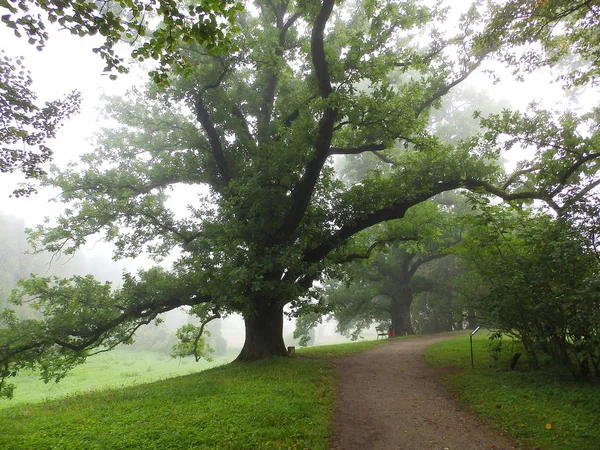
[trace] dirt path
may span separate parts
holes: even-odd
[[[514,441],[493,431],[465,412],[451,399],[439,381],[439,371],[425,364],[423,352],[431,344],[447,337],[440,335],[396,341],[372,350],[333,361],[338,377],[338,399],[337,410],[334,420],[335,431],[333,449],[340,450],[396,449],[403,450],[502,450],[516,448]]]

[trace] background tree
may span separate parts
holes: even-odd
[[[410,316],[418,315],[418,329],[431,332],[451,330],[460,325],[464,313],[453,294],[451,275],[458,271],[453,258],[448,261],[439,261],[419,254],[426,247],[435,247],[441,245],[440,236],[446,232],[448,236],[459,232],[457,225],[444,216],[444,211],[455,215],[468,214],[471,208],[460,195],[446,193],[436,197],[440,211],[427,215],[428,208],[411,210],[410,217],[415,218],[414,226],[403,224],[412,230],[405,235],[419,236],[420,245],[412,245],[411,252],[406,252],[403,246],[393,248],[404,257],[396,258],[378,254],[372,258],[382,258],[388,267],[384,270],[387,274],[380,273],[374,260],[352,264],[343,269],[345,281],[330,280],[325,291],[325,303],[335,310],[333,317],[338,323],[339,331],[357,338],[361,331],[368,328],[374,322],[390,323],[393,300],[390,292],[405,292],[404,321],[396,314],[396,329],[399,334],[411,333]],[[481,131],[480,122],[473,112],[486,115],[501,113],[508,103],[491,99],[486,93],[469,86],[461,85],[442,98],[440,109],[431,111],[428,128],[446,143],[455,145],[466,139],[476,137]],[[373,171],[389,171],[389,162],[371,152],[355,155],[346,155],[336,161],[336,175],[348,186],[359,183]],[[303,339],[310,328],[321,322],[318,314],[308,313],[298,320],[295,336]],[[401,281],[402,289],[396,289],[390,277],[390,271],[396,271],[396,281]],[[426,275],[412,282],[416,272],[411,267]],[[399,298],[396,294],[396,312],[401,311]],[[419,300],[410,313],[415,295]],[[474,319],[467,314],[465,318],[472,324]],[[418,211],[422,211],[424,217],[418,218]],[[439,257],[449,255],[440,252]],[[425,260],[428,266],[421,267]]]
[[[63,121],[79,111],[80,101],[80,93],[73,91],[61,100],[57,100],[40,105],[36,102],[37,98],[31,87],[32,81],[23,63],[23,58],[10,59],[2,50],[0,54],[0,173],[10,173],[18,169],[28,179],[36,179],[45,174],[43,164],[50,160],[52,152],[46,144],[48,140],[54,138]],[[15,196],[28,195],[36,191],[29,183],[16,189],[12,192]]]
[[[421,276],[428,281],[427,289],[415,295],[411,309],[411,318],[414,331],[418,334],[426,334],[443,332],[476,327],[476,322],[473,310],[462,302],[455,289],[455,279],[461,274],[461,269],[458,265],[455,256],[447,253],[444,258],[433,261],[422,268]]]
[[[368,252],[375,240],[366,230],[382,222],[403,218],[409,209],[442,192],[460,188],[492,191],[506,200],[540,197],[537,187],[522,177],[502,176],[494,160],[500,149],[483,145],[484,137],[449,146],[428,130],[428,113],[452,88],[465,80],[497,45],[487,37],[483,43],[475,30],[481,28],[478,9],[470,9],[448,36],[440,31],[445,11],[425,7],[417,2],[311,2],[256,2],[257,10],[239,16],[240,34],[234,38],[238,51],[217,55],[195,44],[183,45],[192,68],[188,78],[174,76],[168,88],[135,94],[109,105],[108,113],[123,125],[105,132],[95,153],[84,156],[79,167],[73,166],[52,178],[69,207],[55,223],[32,232],[31,238],[48,251],[72,253],[98,231],[116,245],[116,257],[133,256],[145,251],[159,259],[176,250],[181,254],[171,270],[156,268],[125,276],[120,291],[87,277],[58,280],[35,278],[24,281],[12,298],[17,303],[31,297],[44,316],[41,320],[20,321],[8,312],[2,317],[8,326],[0,331],[0,361],[4,381],[22,367],[39,367],[44,378],[59,377],[90,354],[129,340],[139,327],[154,320],[162,312],[189,305],[205,324],[225,313],[240,312],[244,318],[247,336],[238,360],[245,361],[287,354],[282,335],[284,306],[294,314],[314,307],[314,281]],[[388,164],[388,170],[373,172],[349,188],[336,179],[332,163],[333,156],[371,152]],[[176,188],[190,199],[185,216],[170,208],[167,195]],[[388,75],[395,71],[419,75],[392,86]],[[572,174],[590,169],[590,164],[573,165]],[[186,341],[200,340],[199,334],[185,334]],[[370,86],[368,93],[357,89],[360,82]],[[181,186],[199,186],[197,190],[182,190]],[[565,156],[564,165],[573,163]]]
[[[384,247],[374,248],[374,252],[368,260],[354,262],[343,269],[344,277],[342,281],[333,280],[328,283],[323,293],[325,307],[332,311],[331,317],[338,322],[338,331],[356,338],[365,329],[378,322],[391,325],[397,335],[414,334],[411,317],[411,308],[415,294],[437,290],[436,274],[429,270],[428,277],[423,275],[422,269],[434,261],[444,257],[449,246],[453,245],[459,238],[460,230],[452,224],[457,221],[451,210],[446,210],[434,200],[412,207],[398,223],[388,222],[388,238],[391,242]],[[296,334],[300,334],[301,329],[306,327],[306,318],[301,323]],[[401,241],[394,243],[395,238]]]
[[[584,85],[590,82],[595,82],[600,74],[600,62],[598,50],[600,43],[597,31],[600,18],[600,2],[595,0],[510,0],[491,2],[489,13],[491,19],[488,23],[487,32],[494,39],[500,38],[504,44],[499,47],[501,56],[511,65],[516,67],[515,74],[522,70],[530,72],[540,67],[550,66],[556,68],[558,64],[563,69],[559,78],[568,85]]]
[[[11,291],[15,288],[19,279],[27,277],[33,270],[27,271],[25,261],[25,253],[28,248],[27,242],[25,238],[25,226],[23,221],[11,216],[0,214],[0,244],[2,248],[0,255],[0,263],[3,269],[0,275],[0,311],[8,306],[7,301]]]
[[[27,278],[33,273],[61,277],[67,277],[79,274],[93,273],[95,277],[104,280],[121,281],[121,268],[105,255],[91,255],[78,254],[68,259],[53,259],[51,254],[46,253],[38,254],[32,254],[32,249],[27,241],[25,223],[22,219],[0,212],[0,258],[2,270],[0,274],[0,311],[13,305],[7,304],[12,290],[16,287],[19,280]],[[31,310],[22,307],[20,312],[30,316]]]

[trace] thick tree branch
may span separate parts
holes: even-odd
[[[540,199],[546,202],[557,211],[561,211],[554,200],[545,193],[534,191],[528,191],[509,193],[497,187],[486,181],[470,178],[462,180],[456,179],[434,184],[430,191],[406,200],[396,202],[387,207],[368,213],[361,217],[357,217],[351,222],[343,226],[326,240],[316,247],[305,252],[303,259],[310,264],[320,261],[356,233],[376,224],[390,220],[402,218],[409,208],[426,200],[442,192],[453,190],[459,188],[465,188],[471,190],[482,190],[495,195],[507,201]]]
[[[586,155],[578,157],[576,161],[569,167],[567,167],[560,175],[559,180],[559,186],[552,192],[552,196],[556,195],[561,190],[563,186],[574,173],[582,166],[586,163],[598,158],[600,158],[600,153],[590,153]]]
[[[541,170],[541,166],[537,164],[527,168],[515,171],[512,173],[510,175],[504,184],[503,183],[502,189],[505,190],[509,188],[511,184],[515,182],[520,176],[540,170]]]
[[[332,12],[335,2],[334,0],[323,0],[323,5],[316,19],[311,36],[311,56],[319,92],[320,96],[325,99],[331,94],[332,90],[324,46],[324,30]]]
[[[291,127],[292,123],[300,116],[300,110],[301,106],[295,109],[285,118],[284,122],[284,126],[287,128]],[[314,96],[310,96],[307,100],[302,103],[302,105],[306,105],[317,97],[317,95],[312,95]]]
[[[260,116],[257,124],[259,141],[265,138],[268,134],[266,129],[271,120],[274,106],[276,89],[279,82],[278,63],[270,61],[272,73],[268,76],[263,94],[263,101],[260,110]],[[277,28],[280,30],[278,38],[278,45],[275,49],[275,54],[278,59],[282,58],[284,54],[286,35],[290,27],[300,18],[302,14],[298,12],[294,14],[284,23],[284,16],[287,9],[287,4],[283,2],[276,5],[270,3],[276,18]]]
[[[377,151],[375,151],[371,152],[378,158],[382,161],[392,166],[396,166],[398,163],[392,159],[387,157],[379,152]]]
[[[298,227],[305,213],[321,171],[329,155],[329,150],[333,134],[333,130],[339,111],[334,107],[328,104],[319,122],[318,131],[315,142],[315,155],[307,164],[304,174],[292,192],[292,203],[277,234],[276,239],[281,242],[291,238],[294,230]],[[333,10],[335,0],[324,0],[323,5],[315,21],[311,37],[311,55],[319,93],[322,98],[327,99],[332,92],[324,46],[324,30]]]
[[[238,119],[246,136],[250,141],[254,140],[254,137],[251,132],[247,121],[245,116],[241,109],[236,105],[234,105],[231,111],[232,115]]]
[[[438,259],[448,256],[447,254],[436,253],[436,254],[431,255],[424,257],[420,257],[413,263],[408,271],[410,277],[413,277],[416,272],[420,267],[429,262]]]
[[[211,297],[202,295],[192,295],[186,298],[178,296],[176,292],[165,292],[165,296],[157,296],[150,301],[144,301],[129,307],[113,305],[122,312],[119,315],[111,319],[94,323],[94,327],[86,327],[82,330],[73,329],[68,334],[69,342],[63,338],[53,337],[55,330],[49,329],[38,339],[16,347],[10,347],[10,343],[0,347],[0,364],[10,363],[19,355],[38,348],[45,348],[50,345],[56,345],[74,352],[82,352],[89,349],[99,347],[110,337],[109,332],[123,325],[132,320],[136,320],[118,342],[109,345],[108,350],[129,339],[139,327],[152,321],[160,314],[185,305],[192,306],[213,301]],[[60,331],[63,335],[67,336],[64,331]]]
[[[298,12],[297,12],[291,16],[281,29],[280,35],[279,38],[280,46],[284,46],[285,38],[285,36],[290,27],[301,17],[302,17],[302,13]]]
[[[225,157],[223,149],[219,135],[202,100],[202,94],[198,94],[195,105],[196,113],[198,121],[206,133],[210,143],[212,153],[221,176],[225,184],[229,183],[232,177],[230,169]]]
[[[589,184],[567,200],[565,202],[562,206],[557,212],[561,215],[565,213],[569,208],[582,199],[593,190],[600,185],[600,179],[599,179]]]
[[[407,200],[402,200],[394,203],[387,207],[368,213],[361,217],[357,217],[351,222],[343,226],[328,239],[316,247],[305,252],[303,260],[309,263],[314,263],[320,261],[332,251],[356,233],[379,223],[390,220],[402,218],[409,208],[426,200],[440,193],[458,188],[463,186],[462,180],[452,180],[435,184],[429,192],[411,198]]]
[[[359,259],[366,259],[370,258],[373,251],[375,249],[393,242],[417,241],[420,239],[417,237],[399,237],[399,238],[384,240],[379,240],[370,245],[364,252],[360,253],[356,252],[332,258],[332,263],[337,264],[344,264]]]
[[[224,150],[221,140],[203,100],[203,94],[210,89],[215,89],[219,87],[227,74],[229,73],[229,69],[226,64],[219,57],[219,62],[223,65],[223,70],[220,74],[216,82],[202,87],[196,95],[195,102],[195,110],[198,121],[204,130],[208,138],[210,144],[211,152],[214,158],[220,175],[224,184],[228,184],[232,178],[232,174],[229,166],[224,154]]]
[[[482,189],[488,193],[495,195],[506,201],[539,199],[548,202],[552,202],[552,200],[546,193],[542,193],[534,190],[509,193],[501,188],[497,187],[490,183],[483,180],[469,178],[464,181],[464,187],[471,190],[480,190]]]

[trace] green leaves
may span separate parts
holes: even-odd
[[[548,354],[555,365],[571,371],[577,378],[591,375],[585,364],[597,364],[600,357],[597,324],[599,298],[597,290],[598,263],[593,250],[577,228],[577,223],[571,223],[542,214],[535,214],[528,210],[513,210],[500,206],[480,207],[481,213],[469,218],[469,233],[457,252],[474,276],[462,288],[479,279],[479,289],[470,289],[470,303],[487,324],[503,333],[514,336],[522,341],[532,365],[536,366],[543,353]]]
[[[203,335],[201,327],[191,324],[187,324],[177,329],[177,337],[179,340],[174,346],[172,352],[172,357],[183,357],[193,355],[197,362],[200,358],[204,358],[210,360],[209,354],[215,350],[210,348],[206,342],[206,339]],[[206,335],[210,335],[207,331]]]
[[[0,173],[11,173],[17,170],[23,173],[26,179],[37,179],[46,174],[42,165],[51,159],[52,151],[45,144],[47,140],[54,138],[63,121],[79,111],[80,101],[80,94],[75,91],[69,94],[62,100],[48,102],[43,105],[38,104],[36,95],[31,89],[32,81],[23,64],[23,58],[10,59],[2,50],[0,54]],[[37,191],[31,184],[13,190],[13,195],[17,196],[28,195]]]
[[[594,186],[598,185],[598,161],[600,157],[598,150],[598,130],[597,110],[581,115],[570,112],[558,113],[541,109],[533,104],[526,113],[505,110],[500,114],[493,114],[481,119],[481,124],[486,130],[476,139],[470,142],[470,147],[479,149],[483,153],[493,149],[506,151],[520,149],[524,149],[534,153],[533,158],[521,161],[516,172],[503,177],[503,189],[517,198],[520,194],[525,198],[535,193],[560,215],[565,214],[573,204],[584,198]]]
[[[49,38],[45,24],[58,22],[61,27],[78,36],[101,34],[104,38],[103,45],[94,49],[106,62],[105,71],[123,73],[128,71],[124,58],[115,52],[115,45],[124,40],[134,46],[130,56],[137,61],[152,58],[158,61],[158,67],[148,74],[156,84],[166,84],[171,67],[183,72],[190,65],[187,57],[178,46],[180,41],[200,44],[217,53],[230,48],[231,36],[236,32],[235,17],[243,8],[242,4],[230,0],[226,1],[204,0],[188,7],[175,1],[167,0],[153,0],[149,2],[130,0],[116,0],[101,4],[80,0],[59,2],[35,1],[34,5],[42,10],[43,14],[31,14],[27,3],[22,1],[12,5],[5,1],[0,6],[10,13],[2,15],[2,22],[19,37],[26,33],[29,43],[41,50]],[[159,22],[157,29],[151,30],[151,24],[157,16]]]
[[[520,70],[532,71],[540,67],[550,66],[561,71],[560,79],[568,86],[596,83],[600,70],[598,55],[599,46],[597,9],[600,5],[599,1],[567,0],[512,0],[507,2],[493,2],[490,12],[491,19],[484,34],[485,39],[498,39],[503,45],[500,49],[500,53],[509,64],[516,67],[515,74]],[[522,44],[536,43],[541,45],[542,51],[536,46],[530,45],[523,50]]]
[[[19,319],[14,312],[8,309],[0,313],[0,365],[3,375],[0,381],[0,395],[12,395],[11,386],[5,382],[19,370],[25,368],[38,369],[43,381],[59,380],[75,365],[83,363],[89,355],[110,350],[120,343],[131,343],[134,332],[140,327],[155,320],[159,314],[183,305],[196,305],[208,302],[207,298],[197,294],[197,285],[192,285],[187,278],[158,268],[140,272],[137,277],[127,274],[123,275],[123,287],[115,291],[109,283],[100,283],[91,276],[78,276],[66,279],[32,276],[28,279],[20,281],[18,287],[11,295],[9,301],[16,305],[27,301],[37,313],[34,319]]]

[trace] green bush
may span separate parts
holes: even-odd
[[[521,341],[532,368],[539,368],[545,354],[552,364],[571,373],[577,378],[588,379],[591,375],[600,376],[600,292],[599,265],[595,254],[578,229],[570,223],[545,215],[522,211],[507,210],[504,206],[485,207],[480,215],[470,218],[470,232],[460,251],[461,260],[471,269],[471,284],[478,283],[478,292],[472,296],[471,303],[488,326],[497,330],[497,336],[507,335]]]

